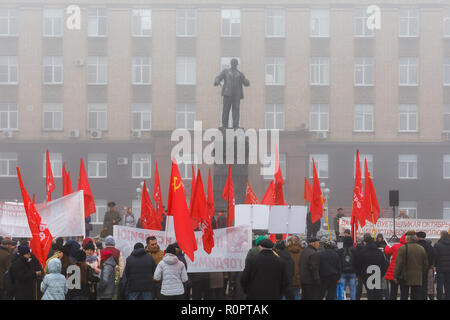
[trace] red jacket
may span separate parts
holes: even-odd
[[[393,280],[395,264],[395,262],[397,254],[399,248],[406,243],[406,238],[404,234],[400,239],[400,243],[393,245],[392,247],[386,246],[384,250],[386,256],[388,257],[392,255],[391,261],[385,276],[386,281],[387,280]]]

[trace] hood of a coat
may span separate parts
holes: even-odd
[[[143,248],[139,248],[134,250],[133,251],[131,254],[131,255],[136,256],[141,256],[147,254],[146,250]]]
[[[180,260],[175,255],[168,253],[167,252],[163,258],[163,261],[168,264],[171,265],[177,264],[176,263]]]
[[[56,258],[54,258],[50,260],[48,264],[48,269],[49,273],[55,273],[53,274],[61,273],[62,264],[61,263],[60,259]]]
[[[114,267],[116,266],[116,262],[113,256],[111,256],[103,263],[105,264],[112,265],[110,266]]]

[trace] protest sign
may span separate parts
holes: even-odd
[[[235,205],[235,226],[246,225],[251,225],[253,230],[267,230],[269,227],[269,206],[265,205]]]
[[[307,207],[303,206],[277,205],[275,205],[270,207],[269,220],[269,233],[288,234],[286,233],[295,234],[301,234],[306,233],[306,223]]]

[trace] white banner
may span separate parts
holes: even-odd
[[[450,220],[414,219],[395,219],[395,231],[398,238],[409,230],[413,230],[417,232],[422,231],[426,233],[428,239],[436,239],[440,238],[440,231],[448,231],[450,227]],[[393,219],[380,218],[375,225],[375,234],[382,233],[385,239],[390,238],[393,234]],[[351,217],[345,217],[340,219],[339,231],[342,235],[345,229],[351,229]],[[357,230],[357,236],[362,237],[366,233],[373,234],[373,224],[367,221],[366,224],[363,228]]]
[[[85,236],[85,230],[84,207],[83,191],[78,191],[61,198],[57,199],[47,203],[36,204],[36,208],[41,216],[42,221],[46,223],[53,238],[60,237]],[[17,238],[31,238],[31,233],[29,229],[28,221],[23,203],[7,202],[0,202],[0,235]]]
[[[188,268],[187,272],[224,272],[243,271],[247,254],[252,245],[251,240],[252,232],[250,226],[239,226],[214,230],[214,239],[215,245],[210,255],[203,250],[202,235],[201,231],[195,232],[198,250],[194,253],[194,263],[186,256]],[[170,232],[141,229],[115,225],[113,230],[113,234],[115,241],[115,247],[122,252],[124,259],[130,255],[136,242],[140,242],[146,245],[146,238],[150,236],[155,236],[159,246],[163,251],[170,244],[176,242],[174,231]]]

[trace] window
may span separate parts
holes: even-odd
[[[446,57],[445,59],[444,57],[443,80],[443,85],[446,86],[450,86],[450,57]]]
[[[417,179],[417,155],[399,155],[399,179]]]
[[[44,68],[43,72],[44,80],[43,78],[44,84],[62,84],[63,82],[63,60],[62,56],[46,56],[48,57],[44,57]]]
[[[88,11],[88,36],[91,37],[106,37],[107,35],[107,12],[106,8],[89,8]]]
[[[329,58],[327,57],[312,57],[311,59],[310,76],[310,84],[313,85],[329,85]]]
[[[285,118],[284,105],[282,104],[266,104],[265,123],[265,128],[268,129],[275,129],[284,130],[285,124]]]
[[[222,10],[221,11],[221,32],[222,36],[232,37],[236,37],[240,36],[241,15],[239,9],[224,9]]]
[[[94,153],[92,154],[88,154],[88,177],[91,178],[106,178],[107,176],[107,155],[102,153]]]
[[[399,212],[398,210],[399,214],[401,210],[404,210],[407,215],[412,219],[417,219],[417,202],[413,201],[399,201]]]
[[[18,16],[17,12],[19,12],[15,9],[7,8],[0,8],[0,36],[14,36],[18,34]]]
[[[220,70],[222,71],[231,67],[231,60],[234,58],[238,60],[238,63],[239,67],[241,63],[240,61],[240,57],[221,57],[221,61]]]
[[[134,85],[147,84],[151,84],[151,80],[152,80],[151,76],[152,68],[152,62],[151,57],[134,57],[133,59],[132,76],[132,82]]]
[[[328,131],[329,129],[329,105],[327,104],[312,104],[310,107],[310,131]]]
[[[140,199],[134,199],[136,200],[132,200],[132,211],[135,218],[136,223],[139,218],[140,220],[141,215],[141,206],[142,200]]]
[[[418,130],[418,109],[417,105],[400,105],[399,108],[399,132],[417,132]]]
[[[16,56],[0,56],[0,84],[17,84],[18,82],[18,57]]]
[[[309,177],[313,179],[313,165],[312,158],[314,158],[314,160],[316,168],[317,173],[319,178],[328,178],[328,154],[311,154],[309,158]]]
[[[136,37],[151,36],[152,34],[152,13],[151,9],[136,9],[132,11],[132,35]]]
[[[88,84],[92,85],[103,84],[107,84],[107,57],[105,56],[92,56],[88,57]]]
[[[13,103],[0,103],[0,130],[5,131],[14,130],[18,130],[18,109],[17,104]]]
[[[62,37],[63,33],[63,9],[44,9],[44,21],[43,25],[44,27],[43,33],[44,37]]]
[[[132,130],[135,131],[150,131],[151,129],[151,105],[149,104],[142,103],[132,104]]]
[[[450,104],[445,104],[444,107],[444,111],[443,118],[444,122],[443,131],[448,132],[450,131]]]
[[[402,86],[417,86],[418,84],[418,59],[416,58],[400,58],[399,61],[399,85]]]
[[[282,9],[267,9],[266,12],[266,36],[269,37],[284,37],[285,35],[285,11]]]
[[[96,225],[103,224],[105,214],[107,210],[107,201],[105,200],[101,200],[95,199],[95,202],[96,212],[91,215],[91,222],[89,223]]]
[[[279,153],[279,157],[280,167],[282,174],[283,180],[285,180],[287,176],[287,170],[286,153]],[[274,153],[272,158],[265,156],[265,159],[268,163],[268,164],[263,166],[268,169],[269,169],[272,162],[274,166],[273,169],[270,174],[264,175],[264,179],[266,180],[270,180],[274,179],[275,161],[275,155]],[[268,161],[272,160],[269,163]]]
[[[192,130],[194,129],[195,111],[195,105],[186,103],[186,104],[181,103],[176,105],[176,122],[177,128],[181,128],[185,129]]]
[[[374,69],[374,62],[373,58],[355,58],[354,75],[355,86],[369,86],[373,85],[374,81],[373,79]]]
[[[266,85],[284,85],[285,79],[285,65],[284,58],[278,57],[267,57],[266,60]]]
[[[450,155],[444,155],[443,158],[443,175],[444,179],[450,179]]]
[[[176,160],[178,164],[179,169],[182,180],[192,180],[192,164],[194,167],[195,174],[197,174],[198,164],[198,158],[196,154],[183,154],[183,156],[181,157],[177,156]],[[186,188],[186,193],[190,192],[189,188]]]
[[[365,7],[363,8],[356,8],[355,10],[354,23],[354,35],[357,37],[371,37],[374,35],[374,31],[368,28],[367,25],[367,21],[369,16],[367,13],[367,8]]]
[[[196,85],[196,57],[177,57],[176,66],[176,84],[185,85]]]
[[[354,131],[359,132],[372,132],[373,130],[374,109],[373,105],[369,104],[357,104],[359,105],[355,105],[354,116]]]
[[[443,22],[444,28],[444,32],[443,30],[444,37],[450,37],[450,8],[446,9],[445,9],[444,13]]]
[[[367,159],[367,161],[368,169],[372,178],[373,178],[374,174],[373,169],[373,155],[369,154],[360,154],[359,157],[360,162],[361,176],[363,180],[365,177],[365,159]],[[353,164],[354,164],[353,169],[353,177],[355,177],[356,165],[356,155],[354,155],[354,159]]]
[[[443,204],[443,219],[446,220],[450,220],[450,202],[448,201],[444,201]]]
[[[88,107],[88,129],[91,130],[103,130],[103,131],[107,130],[107,105],[105,104],[89,104]]]
[[[44,105],[44,115],[43,113],[44,119],[44,130],[47,131],[54,131],[63,130],[63,109],[62,105],[58,104],[48,104]]]
[[[16,172],[16,168],[18,160],[18,158],[17,153],[1,152],[0,153],[0,177],[15,177],[17,176]]]
[[[49,157],[53,176],[54,178],[58,178],[62,177],[62,154],[60,153],[49,153]],[[45,179],[46,175],[46,153],[44,153],[43,156],[43,176]]]
[[[419,13],[417,9],[399,9],[399,37],[419,37]]]
[[[310,36],[313,37],[329,37],[330,29],[330,11],[326,9],[312,9],[310,13]]]
[[[146,178],[151,178],[151,155],[149,154],[133,154],[132,159],[132,178],[137,178],[141,179]]]
[[[176,12],[176,35],[179,36],[195,36],[196,34],[196,10],[194,9],[177,9]]]

